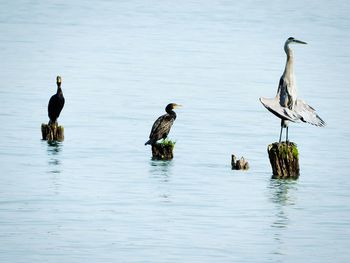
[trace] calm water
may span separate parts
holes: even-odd
[[[349,1],[222,1],[82,1],[51,1],[13,0],[0,3],[0,231],[0,262],[298,262],[348,262],[350,241],[350,180],[349,99],[350,65],[350,5]],[[271,171],[266,150],[268,144],[277,140],[279,133],[279,120],[265,110],[258,100],[259,96],[274,97],[285,62],[283,43],[290,35],[310,43],[305,46],[294,46],[299,96],[313,106],[327,123],[325,129],[303,124],[291,124],[289,137],[299,145],[301,176],[298,181],[286,182],[271,179]],[[175,157],[171,162],[151,161],[150,147],[144,147],[152,124],[169,102],[183,104],[169,137],[176,140]],[[56,90],[55,76],[62,75],[66,104],[59,121],[65,128],[65,142],[51,145],[40,139],[40,124],[48,121],[46,108],[49,98]],[[247,172],[230,171],[230,153],[247,157],[252,168]]]

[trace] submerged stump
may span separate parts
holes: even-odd
[[[299,159],[298,150],[296,144],[292,142],[283,142],[279,143],[275,142],[275,143],[269,145],[267,149],[273,173],[272,179],[296,179],[300,176]]]
[[[152,145],[152,159],[159,160],[169,160],[173,159],[173,148],[174,150],[175,143],[169,140],[165,140],[160,143],[156,143]]]
[[[42,138],[43,140],[52,141],[63,141],[64,139],[64,127],[62,126],[58,126],[58,124],[57,123],[45,124],[43,123],[41,126]]]
[[[247,170],[249,169],[249,165],[248,161],[246,161],[244,157],[241,157],[238,161],[235,155],[233,154],[232,153],[231,160],[231,164],[232,170]]]

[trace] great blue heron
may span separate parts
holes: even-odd
[[[57,76],[56,80],[57,84],[57,92],[50,98],[48,106],[48,115],[50,119],[49,124],[55,124],[64,106],[65,100],[61,87],[61,85],[62,81],[60,76]]]
[[[145,145],[149,144],[153,145],[159,140],[163,138],[164,139],[168,136],[171,127],[176,118],[176,113],[172,110],[179,107],[181,107],[182,106],[175,103],[170,103],[165,107],[166,114],[165,114],[161,116],[155,121],[153,125],[149,136],[149,140],[145,143]]]
[[[265,98],[260,98],[261,103],[271,112],[275,115],[281,119],[281,128],[279,142],[281,142],[282,132],[283,128],[286,128],[286,141],[288,141],[288,121],[295,122],[299,120],[318,126],[325,126],[325,122],[317,115],[315,110],[305,102],[302,100],[297,98],[297,92],[295,84],[294,72],[293,65],[294,59],[293,52],[290,47],[290,44],[307,44],[307,43],[296,39],[290,36],[286,41],[284,45],[284,49],[286,53],[287,57],[285,68],[280,80],[277,92],[276,97],[271,99]]]

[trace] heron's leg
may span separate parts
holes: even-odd
[[[286,128],[286,142],[288,142],[288,125]]]
[[[283,119],[281,119],[281,128],[279,142],[280,144],[281,142],[283,129],[285,126],[286,128],[285,123]]]
[[[281,143],[281,140],[283,127],[281,124],[280,138],[279,136],[279,143]]]

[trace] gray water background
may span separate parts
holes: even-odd
[[[143,1],[139,0],[119,1],[51,1],[16,0],[0,2],[0,262],[283,262],[348,262],[350,241],[350,197],[349,188],[350,150],[349,136],[350,2],[345,0],[327,1]],[[268,144],[278,139],[280,121],[262,107],[258,100],[259,96],[274,97],[285,62],[283,43],[291,35],[309,44],[293,46],[295,54],[295,71],[299,96],[313,106],[328,125],[323,129],[302,123],[290,125],[290,139],[299,145],[301,175],[298,181],[271,180],[271,171],[266,150]],[[143,146],[154,120],[164,112],[164,106],[170,102],[183,104],[169,137],[176,140],[175,157],[171,162],[152,161],[149,147]],[[65,126],[65,142],[52,145],[41,140],[40,124],[47,121],[47,102],[56,89],[55,76],[61,74],[66,104],[58,122]],[[231,153],[248,158],[251,168],[246,172],[231,171],[230,164]]]

